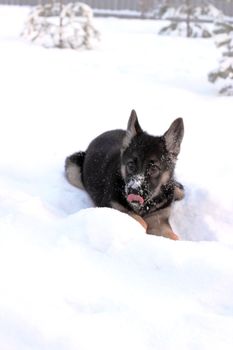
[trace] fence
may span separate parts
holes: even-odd
[[[103,14],[106,13],[103,11],[123,11],[123,10],[140,14],[145,11],[149,9],[154,9],[163,2],[160,0],[83,0],[79,0],[86,3],[99,12],[102,10]],[[209,2],[217,7],[217,8],[222,10],[226,14],[224,15],[233,16],[233,1],[225,0],[210,0]],[[11,5],[36,5],[40,3],[47,3],[53,0],[0,0],[0,4]],[[184,1],[180,0],[167,0],[168,3],[173,6],[178,6]],[[192,4],[198,4],[196,5],[202,4],[206,2],[205,0],[188,0]],[[75,0],[63,0],[64,4],[65,3],[71,2]]]

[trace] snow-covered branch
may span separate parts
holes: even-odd
[[[92,9],[87,5],[81,2],[64,4],[61,2],[50,3],[43,5],[36,6],[29,15],[22,35],[32,41],[36,41],[46,47],[53,47],[77,49],[83,47],[88,49],[92,48],[95,41],[99,39],[99,33],[93,24],[93,16]]]
[[[222,51],[222,56],[219,62],[219,66],[208,74],[208,79],[211,83],[215,83],[219,79],[224,79],[226,82],[226,84],[220,91],[221,94],[229,95],[233,95],[233,24],[223,20],[216,22],[214,32],[215,36],[215,40],[216,46]]]
[[[164,34],[184,36],[191,37],[199,37],[208,38],[212,36],[212,32],[210,28],[203,22],[206,20],[214,20],[219,17],[223,13],[214,6],[206,2],[198,6],[191,4],[191,1],[185,0],[183,4],[177,8],[172,7],[168,6],[166,1],[164,7],[161,8],[162,18],[165,19],[169,18],[173,18],[168,25],[164,27],[160,30],[160,34]]]

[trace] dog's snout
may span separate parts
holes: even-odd
[[[144,176],[140,175],[137,175],[130,178],[126,185],[126,189],[128,193],[140,193],[142,190],[143,185],[144,181]]]

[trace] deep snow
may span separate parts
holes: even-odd
[[[233,349],[233,216],[232,116],[233,98],[217,96],[217,87],[208,83],[207,74],[216,65],[219,55],[212,40],[161,37],[156,34],[162,23],[153,21],[102,19],[94,20],[102,35],[102,39],[96,50],[76,52],[68,50],[46,49],[31,44],[19,37],[28,9],[0,6],[0,97],[0,280],[0,350],[48,350],[137,349],[143,350],[192,349]],[[91,139],[102,131],[115,128],[125,128],[132,107],[136,109],[142,128],[153,134],[162,134],[176,117],[183,117],[185,125],[185,136],[177,166],[177,177],[186,187],[186,198],[174,207],[172,223],[181,240],[177,242],[162,238],[145,235],[143,228],[129,216],[113,210],[93,208],[87,195],[66,183],[63,170],[65,157],[75,151],[85,149]]]

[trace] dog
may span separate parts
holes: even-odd
[[[184,196],[184,187],[175,180],[174,173],[177,158],[184,133],[184,126],[182,118],[176,119],[162,136],[152,136],[141,129],[136,112],[132,110],[128,123],[127,130],[111,130],[100,135],[91,142],[85,152],[77,152],[66,158],[65,163],[65,174],[69,183],[81,189],[85,189],[97,207],[110,207],[129,214],[145,226],[147,234],[162,236],[176,240],[180,238],[173,231],[170,225],[169,220],[172,204],[177,200],[181,200]]]

